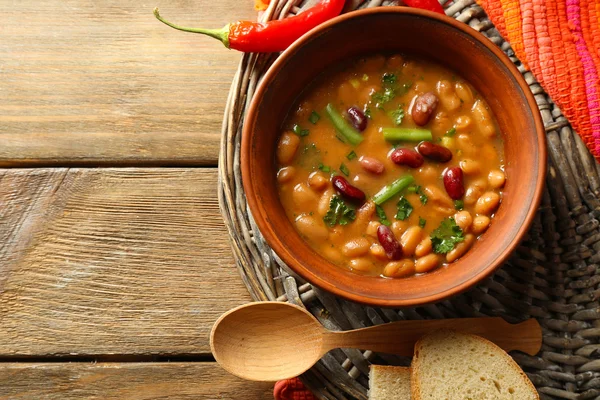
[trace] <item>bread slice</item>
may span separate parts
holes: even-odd
[[[386,366],[378,365],[371,365],[370,371],[369,394],[369,400],[411,400],[410,385],[410,369],[405,367]]]
[[[535,388],[526,375],[509,355],[493,343],[478,336],[446,330],[441,330],[428,335],[417,342],[411,370],[411,381],[412,399],[420,400],[539,400],[539,396]]]

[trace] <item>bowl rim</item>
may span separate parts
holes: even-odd
[[[532,111],[538,148],[537,180],[530,207],[521,225],[508,246],[481,272],[460,283],[431,295],[406,299],[376,297],[340,289],[331,281],[325,280],[293,258],[290,251],[271,229],[265,229],[271,224],[256,217],[255,223],[261,229],[261,233],[269,245],[282,260],[296,273],[306,281],[339,297],[358,303],[380,307],[413,307],[438,302],[444,299],[455,296],[471,288],[488,277],[498,269],[517,247],[533,222],[542,197],[547,170],[547,153],[545,129],[535,98],[523,76],[505,53],[494,43],[468,25],[448,16],[425,10],[407,7],[376,7],[346,13],[332,19],[310,30],[281,53],[265,74],[252,99],[243,125],[241,149],[241,162],[242,182],[250,210],[258,210],[258,199],[249,178],[250,170],[249,152],[251,145],[249,127],[255,125],[250,123],[258,113],[259,101],[268,89],[269,84],[281,70],[283,65],[306,43],[334,26],[354,18],[380,14],[396,14],[428,18],[436,20],[462,32],[487,48],[507,69],[515,80],[527,100],[527,104]]]

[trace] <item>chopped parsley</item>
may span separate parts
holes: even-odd
[[[457,244],[465,240],[463,232],[452,217],[450,217],[443,220],[438,228],[431,233],[431,238],[433,246],[434,252],[438,254],[445,254],[454,249]]]
[[[397,80],[397,76],[395,74],[391,73],[384,73],[384,75],[382,77],[382,81],[384,84],[391,85],[395,84]]]
[[[358,157],[357,156],[357,155],[354,150],[350,152],[346,157],[348,160],[352,160]]]
[[[369,80],[369,76],[368,74],[364,74],[362,77],[363,82],[364,81],[368,81]]]
[[[331,168],[330,167],[325,165],[321,163],[318,165],[318,169],[322,171],[327,173],[331,172]]]
[[[398,109],[389,112],[388,114],[393,121],[395,125],[399,126],[400,125],[401,125],[405,116],[405,112],[403,108],[403,105],[399,105]]]
[[[419,226],[422,228],[424,228],[426,224],[426,220],[423,218],[419,216]]]
[[[366,108],[364,112],[366,118],[367,117],[368,119],[372,119],[372,113],[370,108]]]
[[[455,209],[458,210],[463,210],[464,206],[464,201],[462,200],[456,200],[454,201]]]
[[[396,93],[395,89],[389,87],[385,87],[382,91],[375,92],[371,97],[372,100],[375,104],[377,109],[383,109],[383,105],[391,101],[396,97]]]
[[[392,224],[391,223],[388,219],[386,214],[385,213],[384,209],[380,205],[376,205],[376,212],[380,223],[386,226],[390,226]]]
[[[419,198],[421,203],[424,205],[426,205],[428,201],[428,197],[423,193],[422,188],[420,185],[414,185],[410,187],[406,190],[410,193],[414,193],[419,194]]]
[[[326,225],[330,227],[337,225],[346,225],[352,222],[356,219],[356,214],[354,208],[345,203],[341,197],[334,195],[330,202],[329,209],[323,219]]]
[[[398,220],[402,220],[402,221],[406,219],[410,216],[413,211],[413,207],[407,199],[402,196],[401,196],[397,204],[398,212],[397,210],[396,219]]]
[[[342,173],[346,176],[349,176],[350,174],[350,172],[347,166],[343,163],[342,162],[339,168]]]
[[[301,137],[307,136],[309,134],[309,130],[307,129],[303,129],[297,124],[295,125],[294,125],[292,130],[293,130],[294,133]]]
[[[456,133],[456,129],[454,127],[452,128],[445,133],[445,136],[449,137],[453,137]]]
[[[320,119],[320,115],[315,111],[313,111],[310,116],[309,119],[309,120],[313,125],[317,123]]]

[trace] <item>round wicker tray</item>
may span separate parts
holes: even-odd
[[[446,13],[480,31],[503,50],[520,69],[535,96],[546,127],[549,151],[547,183],[541,207],[527,236],[506,264],[482,284],[466,293],[438,304],[408,309],[377,309],[348,302],[313,287],[292,273],[269,247],[258,230],[247,207],[242,185],[239,159],[241,131],[244,115],[257,84],[277,55],[244,54],[233,82],[226,107],[219,164],[219,202],[230,236],[235,259],[243,280],[254,299],[287,301],[307,308],[330,330],[345,330],[405,319],[447,318],[489,316],[500,316],[512,322],[535,317],[543,327],[544,341],[542,350],[536,358],[517,352],[512,354],[539,390],[542,399],[600,399],[600,260],[600,232],[598,218],[600,214],[600,167],[558,109],[529,72],[521,64],[480,7],[471,0],[450,1],[445,4]],[[408,365],[409,359],[366,351],[339,349],[329,353],[314,367],[300,378],[321,399],[367,399],[369,363]],[[284,18],[314,4],[319,0],[273,0],[263,19]],[[348,2],[347,9],[392,5],[398,5],[399,1],[353,0]]]

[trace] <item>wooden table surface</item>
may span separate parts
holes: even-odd
[[[0,168],[0,280],[0,399],[270,399],[273,384],[250,383],[234,378],[220,369],[211,356],[208,335],[214,321],[223,311],[251,300],[236,270],[217,202],[217,161],[222,115],[229,86],[240,57],[212,39],[171,30],[153,19],[152,8],[158,5],[166,18],[193,26],[220,27],[239,18],[255,18],[252,0],[118,0],[49,0],[27,1],[0,0]]]

